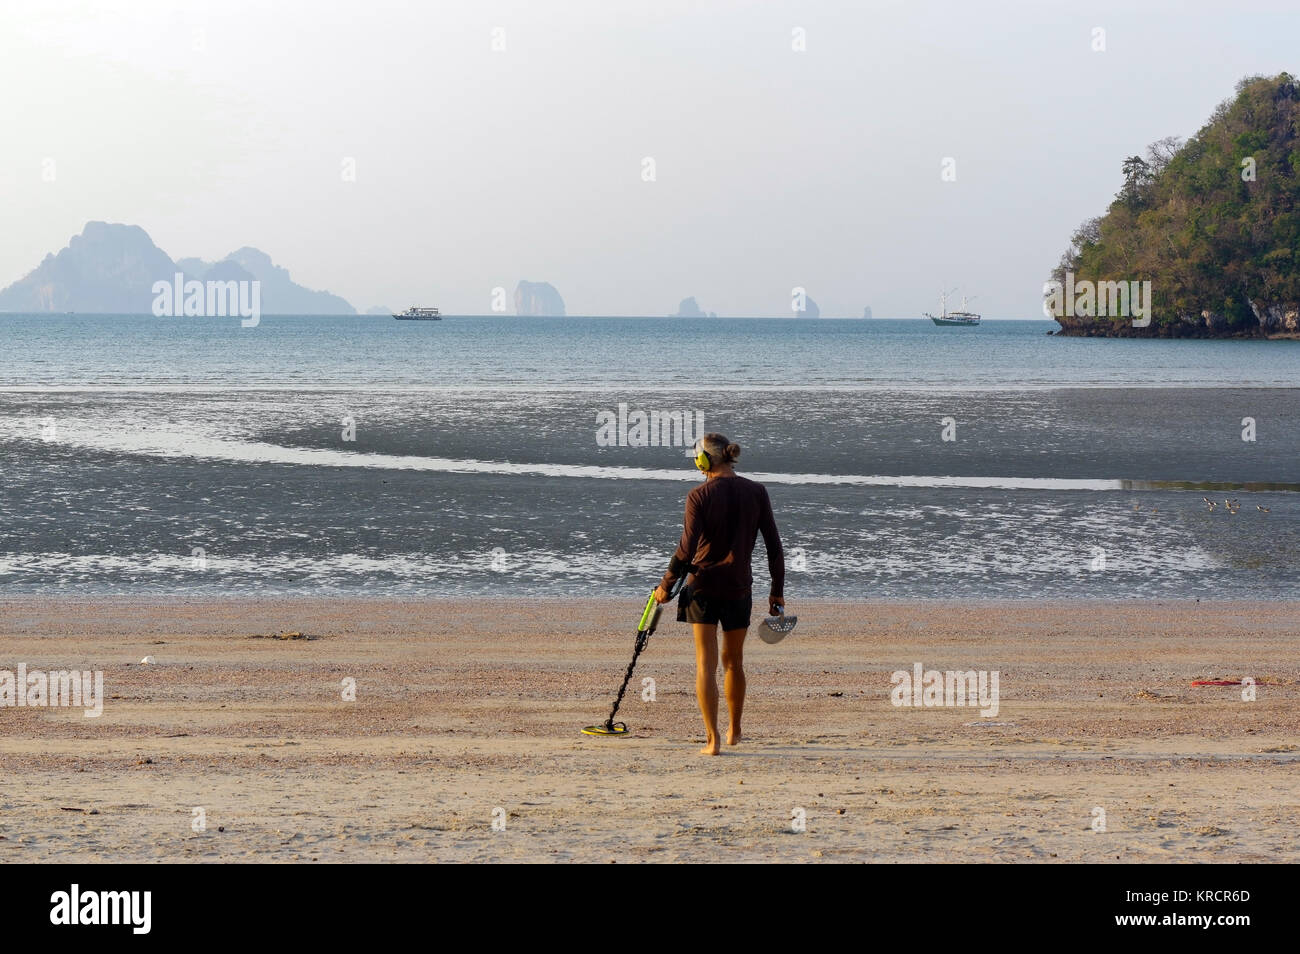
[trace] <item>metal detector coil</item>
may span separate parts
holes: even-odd
[[[611,727],[604,724],[585,727],[581,730],[583,734],[598,736],[622,736],[627,734],[628,730],[626,724],[622,722],[617,722]]]

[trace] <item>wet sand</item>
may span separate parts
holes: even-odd
[[[639,607],[627,601],[351,600],[22,600],[0,601],[0,669],[103,669],[104,714],[87,719],[80,709],[0,708],[0,861],[44,861],[1138,861],[1300,861],[1298,604],[1284,602],[806,603],[796,633],[778,646],[747,642],[746,741],[715,758],[699,756],[704,732],[694,700],[693,652],[686,626],[666,620],[641,659],[620,716],[632,729],[627,739],[590,738],[577,730],[604,719],[628,661]],[[903,707],[890,704],[891,672],[923,668],[999,671],[999,712],[987,717],[968,707]],[[1257,679],[1256,700],[1243,702],[1241,687],[1191,687],[1193,679]],[[654,701],[642,699],[644,677],[654,679]],[[356,680],[355,702],[343,699],[347,679]],[[313,638],[267,638],[286,631]]]

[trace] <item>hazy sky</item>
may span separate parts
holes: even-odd
[[[518,2],[81,2],[0,0],[0,287],[20,278],[92,219],[139,224],[170,256],[218,258],[244,244],[262,248],[304,285],[340,293],[356,306],[436,304],[449,313],[488,313],[493,289],[525,279],[555,283],[572,314],[666,314],[688,295],[723,315],[788,315],[791,287],[803,285],[828,315],[912,316],[933,307],[940,287],[960,286],[987,317],[1041,317],[1041,285],[1080,220],[1101,213],[1120,185],[1120,161],[1162,135],[1192,135],[1246,73],[1300,72],[1300,2],[753,2],[570,0]],[[943,158],[956,159],[956,182],[941,181]],[[1092,51],[1095,26],[1105,29],[1105,51]],[[643,180],[644,158],[654,159],[656,180]],[[802,28],[807,50],[792,50],[795,28]],[[355,160],[355,182],[343,178],[347,158]]]

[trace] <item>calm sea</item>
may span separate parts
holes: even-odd
[[[1222,386],[1294,387],[1300,384],[1300,341],[1167,341],[1048,338],[1054,321],[986,321],[978,328],[940,328],[924,320],[859,320],[450,317],[441,322],[411,322],[369,317],[264,316],[256,328],[242,328],[236,319],[0,315],[6,350],[0,358],[0,386],[173,386],[357,388],[696,388],[705,383],[732,388],[883,388],[892,389]]]
[[[656,581],[677,541],[683,497],[696,480],[681,445],[699,423],[744,445],[740,470],[768,484],[788,552],[788,599],[813,598],[1300,598],[1300,342],[1103,340],[1048,337],[1052,321],[987,321],[979,328],[941,328],[919,321],[454,317],[435,323],[360,317],[265,316],[251,329],[232,319],[0,315],[0,584],[10,593],[62,594],[640,595]],[[637,415],[669,422],[659,442],[642,446]],[[767,587],[761,546],[755,560],[756,590]]]

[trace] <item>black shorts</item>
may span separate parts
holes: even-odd
[[[690,587],[685,587],[678,599],[677,621],[682,622],[709,624],[720,624],[724,631],[749,628],[752,608],[752,598],[723,599],[704,594],[694,593]]]

